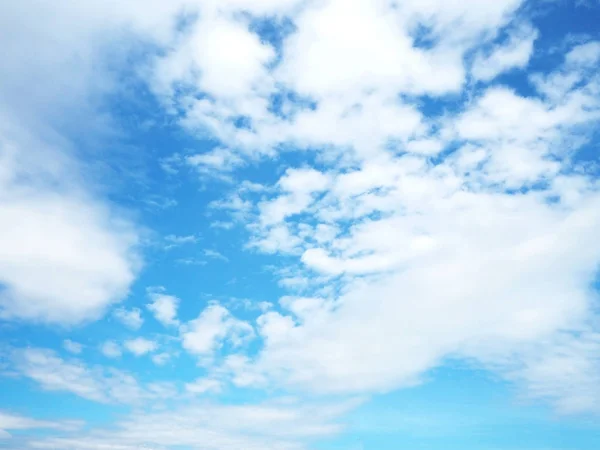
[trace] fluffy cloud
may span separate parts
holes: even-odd
[[[100,43],[98,32],[107,25],[124,26],[128,20],[97,1],[84,6],[64,3],[49,11],[45,6],[24,2],[13,8],[0,7],[0,38],[11,50],[5,56],[0,83],[0,223],[0,282],[3,287],[0,297],[0,314],[3,318],[71,325],[100,318],[109,305],[124,298],[139,269],[140,259],[136,248],[139,240],[139,229],[100,195],[93,181],[95,177],[79,160],[79,148],[75,148],[68,135],[84,123],[89,136],[102,135],[107,129],[107,123],[95,115],[97,103],[94,99],[111,90],[111,81],[99,67],[98,54]],[[154,21],[149,14],[137,21],[136,29],[159,32],[147,26]],[[124,8],[131,13],[133,1]],[[37,54],[36,58],[26,57],[33,52]],[[73,70],[72,62],[77,60],[77,68]]]
[[[201,378],[186,384],[186,390],[191,393],[196,394],[203,394],[213,392],[217,393],[222,389],[222,384],[219,380],[207,378]]]
[[[173,326],[178,324],[179,322],[177,318],[177,310],[180,300],[176,297],[164,293],[164,288],[150,288],[148,291],[148,295],[152,303],[146,304],[147,308],[151,311],[159,322],[166,326]]]
[[[155,351],[158,347],[157,343],[153,341],[143,338],[136,338],[134,339],[125,341],[123,345],[125,349],[126,349],[132,353],[136,356],[141,356]]]
[[[232,213],[231,223],[244,223],[251,236],[248,248],[285,257],[281,285],[303,290],[301,296],[286,296],[252,323],[239,320],[220,304],[211,302],[196,319],[179,326],[181,345],[211,372],[186,386],[190,393],[214,392],[230,381],[239,387],[272,386],[335,394],[382,393],[420,382],[425,374],[451,357],[466,359],[519,384],[527,396],[548,400],[564,412],[595,411],[599,402],[598,325],[591,285],[599,262],[600,188],[594,168],[576,158],[600,118],[599,43],[589,42],[573,47],[554,71],[529,75],[530,91],[527,96],[507,85],[484,85],[506,71],[527,66],[537,34],[536,29],[513,27],[522,0],[407,0],[402,2],[325,0],[321,2],[228,0],[199,2],[139,2],[70,4],[24,28],[7,10],[0,30],[34,29],[33,45],[24,48],[19,39],[10,40],[2,93],[8,105],[1,117],[30,118],[38,108],[16,100],[54,99],[39,107],[41,113],[70,110],[72,98],[93,98],[95,84],[109,91],[111,82],[95,76],[100,35],[120,36],[131,33],[161,49],[141,71],[163,106],[187,131],[218,142],[213,151],[190,156],[178,162],[234,180],[235,170],[281,152],[300,150],[299,162],[268,187],[240,183],[229,197],[212,202],[213,209]],[[71,324],[98,318],[109,305],[125,297],[140,265],[135,249],[140,231],[75,175],[84,172],[58,139],[19,128],[7,119],[0,130],[0,269],[2,317]],[[334,419],[349,407],[279,405],[239,406],[202,405],[178,411],[136,413],[113,430],[31,442],[35,448],[133,448],[145,444],[161,447],[173,445],[211,448],[302,449],[311,438],[330,436],[340,430]],[[172,386],[142,386],[130,374],[62,359],[50,351],[31,348],[16,352],[15,369],[47,390],[71,392],[92,401],[131,403],[174,396]],[[176,297],[153,291],[148,309],[165,325],[179,325]],[[139,356],[156,350],[156,343],[140,338],[124,342],[125,348]],[[263,14],[275,23],[278,37],[260,35],[252,14]],[[48,83],[23,83],[17,73],[47,73]],[[246,355],[242,344],[257,336],[262,339],[255,352]],[[107,356],[120,356],[121,347],[109,341],[101,347]],[[135,324],[142,322],[138,311],[119,310]],[[24,96],[18,85],[33,86],[39,95]],[[81,59],[81,70],[72,71],[68,58]],[[166,352],[151,356],[157,365],[166,362]],[[172,235],[172,245],[196,241]],[[76,17],[78,33],[69,33],[69,26]],[[170,159],[163,165],[172,176],[175,172]]]
[[[109,358],[117,358],[122,355],[122,351],[120,345],[113,341],[106,341],[100,345],[100,350],[102,354]]]
[[[117,320],[127,327],[133,330],[138,330],[142,325],[144,320],[141,316],[141,310],[138,308],[132,308],[131,310],[121,307],[114,310],[113,315]]]
[[[244,160],[237,155],[230,149],[220,147],[212,150],[210,152],[188,156],[185,160],[187,164],[195,169],[202,175],[211,175],[224,180],[230,180],[226,173],[231,172],[239,166],[244,164]]]
[[[9,431],[40,429],[44,429],[68,431],[74,431],[79,427],[80,423],[76,422],[69,422],[67,421],[59,422],[38,420],[10,413],[6,411],[0,411],[0,439],[12,438]]]
[[[494,46],[489,53],[482,55],[478,55],[472,67],[472,74],[477,80],[489,81],[502,73],[512,69],[523,69],[528,63],[533,53],[534,43],[537,37],[537,31],[529,27],[523,27],[512,32],[506,42]]]
[[[238,191],[239,205],[244,205],[254,247],[266,252],[298,254],[307,271],[324,275],[310,278],[317,289],[324,280],[340,284],[340,294],[321,300],[282,300],[281,305],[290,312],[268,312],[256,322],[265,347],[255,360],[232,369],[259,384],[269,379],[316,391],[353,392],[381,392],[418,382],[426,371],[441,363],[449,354],[475,360],[528,387],[531,395],[548,399],[564,410],[577,411],[594,407],[580,399],[597,395],[589,389],[600,370],[572,337],[565,355],[555,356],[555,346],[539,346],[540,355],[517,351],[542,341],[556,339],[557,333],[580,333],[591,315],[593,298],[588,289],[600,258],[600,247],[590,244],[600,220],[598,186],[592,175],[574,166],[572,158],[599,116],[598,80],[585,71],[598,58],[593,42],[574,48],[552,74],[533,76],[539,92],[536,96],[524,97],[506,87],[492,87],[473,97],[454,115],[426,118],[418,113],[405,134],[397,134],[398,126],[386,128],[382,119],[370,128],[368,116],[387,107],[387,96],[371,94],[369,98],[352,98],[357,85],[383,91],[390,87],[377,78],[350,74],[339,83],[303,78],[299,70],[290,70],[303,84],[281,79],[318,99],[317,108],[302,110],[289,128],[305,137],[312,132],[302,128],[301,114],[316,116],[342,104],[327,97],[339,89],[359,105],[355,109],[337,113],[335,130],[317,139],[327,145],[318,155],[330,165],[326,172],[313,169],[288,170],[277,183],[274,197],[252,203],[253,193]],[[536,32],[531,30],[496,47],[474,69],[478,78],[489,79],[510,68],[521,67],[528,61]],[[286,45],[297,45],[312,58],[302,30],[325,33],[329,7],[335,12],[335,1],[308,11],[306,21]],[[573,361],[584,393],[574,388],[558,390],[562,364],[555,361]],[[357,150],[354,166],[332,161],[336,146]],[[407,153],[394,154],[381,146],[384,142],[412,135],[417,138],[397,147]],[[436,162],[426,158],[447,146],[456,148]],[[411,83],[395,85],[396,92],[412,93]],[[354,112],[365,124],[346,120]],[[279,142],[285,142],[293,134],[278,133]],[[362,10],[361,16],[369,18],[375,11]],[[510,354],[514,367],[503,364]],[[319,174],[317,180],[299,176]],[[379,67],[374,63],[353,67]],[[437,93],[437,87],[420,85]],[[493,23],[502,23],[500,12]],[[358,2],[356,8],[370,8]],[[365,138],[351,139],[356,133]]]
[[[187,323],[181,327],[182,346],[189,352],[204,358],[211,358],[216,350],[222,347],[225,342],[234,347],[240,346],[254,335],[253,327],[249,323],[239,320],[232,316],[229,310],[216,303],[212,303],[194,320]]]
[[[110,304],[119,301],[126,295],[139,267],[139,259],[136,253],[137,233],[133,225],[115,216],[103,202],[90,197],[69,174],[77,173],[76,163],[58,149],[37,139],[24,130],[11,125],[12,121],[5,120],[0,130],[0,280],[4,288],[0,294],[0,316],[6,319],[21,319],[39,322],[74,324],[98,318]]]

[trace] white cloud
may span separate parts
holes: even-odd
[[[254,331],[251,325],[232,316],[227,309],[216,303],[212,303],[200,314],[198,318],[183,325],[181,329],[182,346],[190,353],[203,357],[212,357],[215,351],[222,347],[224,343],[228,343],[234,347],[239,346],[254,336]]]
[[[207,378],[200,378],[190,383],[187,383],[185,387],[187,391],[193,394],[204,394],[213,392],[214,393],[219,393],[222,388],[222,384],[219,380]]]
[[[116,342],[112,341],[107,341],[102,343],[100,347],[102,354],[109,358],[117,358],[122,355],[122,351],[120,346]]]
[[[123,307],[114,310],[113,315],[117,320],[127,327],[133,330],[138,330],[142,325],[144,321],[141,315],[141,310],[138,308],[132,308],[130,311]]]
[[[586,43],[575,46],[566,56],[566,62],[569,66],[584,67],[589,67],[595,65],[600,59],[600,42],[596,41],[591,41]]]
[[[177,297],[165,294],[164,292],[164,288],[150,288],[148,291],[148,295],[152,303],[146,304],[147,308],[151,311],[159,322],[166,326],[174,326],[179,324],[177,317],[177,311],[180,301]]]
[[[219,252],[214,250],[209,249],[205,249],[203,252],[204,256],[209,257],[207,258],[217,259],[226,262],[230,261],[229,260],[228,258]]]
[[[11,436],[9,432],[15,430],[15,431],[35,429],[46,429],[68,431],[72,431],[77,430],[81,424],[79,422],[69,421],[50,421],[38,420],[10,413],[10,412],[0,410],[0,439],[10,438]]]
[[[94,429],[89,433],[80,433],[64,437],[45,437],[32,440],[30,445],[35,448],[59,448],[67,450],[97,449],[134,450],[144,446],[152,448],[166,448],[170,446],[201,448],[208,450],[234,450],[242,448],[249,450],[306,450],[315,439],[335,436],[344,428],[337,418],[358,405],[356,401],[336,403],[303,403],[293,399],[277,399],[267,403],[240,405],[219,405],[208,403],[181,405],[175,410],[148,412],[134,412],[114,428]]]
[[[200,75],[197,81],[201,89],[217,97],[221,96],[231,98],[247,94],[266,73],[264,65],[272,59],[274,52],[270,46],[261,42],[255,34],[249,33],[244,23],[226,19],[217,15],[200,22],[188,39],[177,51],[161,60],[156,73],[159,86],[169,88],[178,78],[193,79],[195,71],[199,71]],[[230,74],[227,80],[222,76],[226,73]]]
[[[140,259],[137,249],[140,231],[130,218],[105,199],[96,183],[98,176],[91,164],[81,164],[80,158],[85,148],[75,148],[79,129],[92,141],[113,131],[106,117],[97,113],[98,99],[115,87],[102,55],[106,42],[102,36],[119,34],[126,29],[152,39],[162,38],[173,22],[167,17],[179,7],[161,7],[160,2],[142,15],[138,10],[139,2],[130,0],[117,9],[103,2],[94,1],[82,4],[41,5],[26,1],[12,6],[0,5],[0,38],[11,50],[4,55],[0,86],[0,123],[0,282],[4,287],[0,300],[0,313],[3,318],[69,325],[95,320],[102,316],[108,307],[126,297],[139,269]],[[34,51],[37,58],[26,57]]]
[[[239,385],[279,383],[325,392],[380,392],[412,384],[450,355],[487,360],[511,355],[521,368],[516,380],[534,386],[526,372],[535,359],[516,351],[566,329],[579,329],[591,315],[588,286],[600,256],[593,231],[598,225],[598,184],[584,172],[574,173],[570,158],[585,141],[599,115],[598,84],[590,70],[598,55],[593,42],[573,49],[553,73],[530,76],[537,93],[525,97],[502,85],[479,92],[466,85],[465,59],[475,53],[473,76],[486,82],[511,69],[527,67],[538,31],[513,19],[521,0],[491,2],[426,0],[396,3],[331,0],[308,5],[294,16],[295,29],[282,43],[280,63],[269,71],[265,65],[273,56],[267,43],[262,48],[242,22],[221,24],[223,30],[249,47],[248,72],[233,81],[233,88],[227,92],[215,81],[225,59],[217,60],[203,80],[202,69],[207,60],[182,56],[192,45],[212,46],[193,33],[183,47],[157,63],[157,71],[169,69],[168,85],[184,81],[194,94],[169,97],[184,112],[183,126],[210,134],[238,156],[253,159],[283,145],[314,150],[317,165],[288,171],[262,198],[240,190],[212,206],[234,213],[234,220],[245,222],[251,234],[250,248],[294,258],[303,268],[295,277],[285,276],[281,284],[295,287],[311,274],[306,297],[281,300],[285,312],[268,311],[256,322],[265,346],[256,357],[236,365],[228,358],[223,362]],[[182,333],[184,346],[197,354],[211,354],[223,338],[227,313],[213,305],[202,314],[194,337]],[[430,100],[456,93],[469,100],[440,117],[427,116],[415,96],[426,94]],[[282,87],[304,97],[304,102],[282,99],[281,114],[270,111],[267,99]],[[335,287],[315,296],[309,289],[325,280]],[[190,60],[201,69],[198,78],[190,78]],[[250,126],[231,126],[241,114]],[[552,351],[545,347],[538,358],[552,357]],[[567,392],[551,401],[566,403]],[[542,372],[529,370],[535,377],[541,384]],[[496,369],[509,377],[505,367]]]
[[[187,257],[189,258],[180,258],[174,261],[178,264],[189,266],[197,265],[200,266],[206,265],[208,263],[204,260],[192,257]]]
[[[157,343],[153,341],[143,338],[139,337],[131,340],[128,340],[123,343],[124,348],[125,348],[136,356],[142,356],[148,353],[154,352],[158,347]]]
[[[63,348],[69,352],[75,354],[79,354],[81,353],[83,349],[83,345],[80,343],[67,339],[63,341]]]
[[[419,382],[424,374],[450,356],[474,359],[567,411],[586,411],[598,404],[597,330],[588,328],[594,317],[589,286],[600,259],[600,198],[598,182],[583,170],[575,170],[572,158],[599,117],[598,80],[592,72],[599,56],[596,42],[574,47],[556,72],[531,76],[535,91],[525,98],[510,88],[498,86],[479,92],[466,85],[465,57],[485,45],[493,45],[475,61],[474,76],[483,80],[528,63],[535,32],[492,44],[523,2],[519,0],[409,0],[402,2],[326,0],[293,11],[294,29],[277,50],[251,30],[242,10],[275,16],[294,7],[294,2],[230,0],[201,4],[125,1],[118,9],[108,2],[62,4],[31,16],[28,4],[2,9],[0,33],[9,37],[0,91],[7,104],[0,136],[0,281],[5,288],[0,299],[2,317],[71,324],[99,318],[108,306],[124,298],[140,264],[135,249],[140,232],[73,174],[84,173],[61,146],[57,151],[37,120],[44,115],[56,119],[96,93],[93,87],[111,83],[96,76],[98,35],[121,36],[124,27],[163,49],[147,70],[152,89],[188,130],[221,142],[220,150],[187,161],[200,166],[231,169],[285,147],[308,149],[315,168],[290,169],[260,200],[240,189],[213,207],[235,213],[233,219],[247,223],[253,249],[287,256],[304,274],[329,283],[329,290],[281,299],[282,311],[268,311],[255,322],[264,345],[252,358],[238,354],[240,345],[255,335],[251,324],[234,318],[226,308],[211,302],[198,318],[180,327],[183,348],[210,361],[220,348],[225,354],[220,368],[238,386],[275,384],[320,392],[382,392]],[[142,438],[158,446],[175,445],[213,448],[300,449],[307,437],[329,436],[339,430],[327,408],[247,407],[202,407],[181,412],[139,413],[114,432],[37,443],[62,448],[134,447]],[[62,360],[49,351],[29,349],[18,352],[17,370],[49,390],[69,391],[95,401],[131,401],[169,390],[143,388],[128,375]],[[438,118],[425,114],[421,94],[433,102],[451,93],[458,103]],[[173,33],[173,25],[182,5],[198,17],[185,31]],[[141,338],[124,343],[136,355],[156,350],[155,343]],[[169,324],[177,324],[173,300],[152,312]],[[281,114],[271,110],[270,97],[292,91],[304,101],[284,99]],[[105,342],[105,354],[117,356],[121,348]],[[141,315],[122,309],[124,315],[141,324]],[[43,72],[43,83],[24,82],[23,75],[37,78]],[[25,131],[11,124],[33,118]],[[35,16],[27,26],[18,18]],[[76,71],[69,61],[82,60]]]
[[[506,42],[496,45],[486,54],[479,54],[473,64],[472,73],[477,80],[490,81],[499,75],[512,69],[522,69],[526,67],[533,53],[534,43],[538,36],[537,31],[529,26],[524,26],[511,32]]]
[[[199,240],[198,236],[194,235],[177,235],[171,234],[164,237],[167,244],[167,248],[170,248],[186,244],[193,244],[198,242]]]
[[[0,245],[0,282],[4,287],[0,296],[0,316],[6,319],[22,319],[37,322],[57,323],[70,325],[99,318],[109,305],[125,297],[138,269],[139,259],[136,254],[137,232],[132,224],[119,218],[100,200],[90,197],[79,184],[77,164],[60,149],[31,135],[27,131],[13,125],[1,109],[2,120],[0,131]]]
[[[582,414],[590,412],[597,412],[600,399],[600,352],[600,334],[587,330],[575,336],[568,333],[559,333],[551,339],[538,342],[520,349],[520,360],[502,358],[498,360],[491,359],[486,362],[495,369],[504,372],[506,377],[521,386],[521,395],[528,399],[542,399],[552,403],[561,414]]]
[[[205,153],[188,156],[185,160],[187,164],[193,167],[201,174],[223,178],[223,173],[227,173],[244,164],[244,160],[230,149],[219,147]]]
[[[421,117],[408,129],[415,135],[395,152],[380,145],[397,137],[395,126],[362,126],[345,118],[368,105],[381,111],[388,97],[371,93],[369,100],[352,98],[360,105],[347,111],[323,139],[324,147],[318,152],[320,181],[288,183],[290,171],[275,185],[278,196],[265,200],[238,193],[252,236],[251,246],[265,252],[297,256],[307,269],[336,285],[325,294],[281,299],[284,312],[268,311],[256,321],[265,346],[255,358],[223,361],[222,369],[231,373],[233,384],[262,386],[281,383],[317,392],[368,393],[387,391],[419,382],[424,373],[442,363],[449,355],[475,360],[521,385],[534,397],[545,398],[564,411],[592,410],[597,391],[592,388],[600,371],[593,355],[594,344],[580,333],[594,317],[589,287],[600,259],[600,248],[593,236],[600,223],[600,187],[591,174],[573,170],[571,157],[584,142],[600,116],[599,83],[587,67],[597,57],[592,45],[570,57],[552,73],[534,79],[540,94],[524,97],[507,87],[495,86],[471,97],[457,113],[447,114],[440,120]],[[298,114],[317,115],[320,108],[339,107],[326,97],[338,88],[350,95],[355,82],[384,90],[387,85],[368,75],[329,86],[327,80],[303,79],[297,69],[294,74],[307,92],[322,94],[318,108]],[[307,11],[306,27],[326,34],[327,15],[318,8],[335,8],[331,2]],[[336,159],[337,148],[351,156],[354,133],[360,135],[354,146],[360,158]],[[434,161],[426,157],[454,145],[456,149]],[[504,60],[494,68],[495,75],[517,64]],[[302,120],[295,120],[290,127],[303,136]],[[581,383],[558,388],[571,375]],[[286,142],[288,134],[281,134],[277,142]],[[301,43],[310,59],[310,45]],[[562,344],[557,341],[562,332],[566,336]],[[501,13],[493,21],[503,22]],[[422,147],[410,142],[427,142]]]
[[[170,359],[171,358],[171,354],[164,352],[166,353],[160,353],[152,355],[151,360],[152,358],[152,362],[158,366],[164,366]]]
[[[51,350],[37,348],[17,349],[13,356],[15,370],[23,376],[29,378],[39,384],[42,389],[49,391],[69,392],[85,399],[102,403],[112,403],[135,404],[148,400],[156,401],[165,398],[172,398],[173,394],[164,390],[153,389],[152,385],[142,385],[130,374],[114,369],[97,366],[91,367],[78,360],[64,360],[60,358]]]

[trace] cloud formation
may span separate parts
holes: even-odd
[[[0,8],[0,39],[8,50],[0,82],[0,320],[73,327],[100,319],[108,312],[126,327],[95,336],[97,349],[117,366],[133,359],[141,372],[146,362],[166,379],[177,352],[162,346],[166,341],[190,355],[189,380],[142,382],[133,372],[83,361],[81,343],[60,339],[70,358],[37,346],[9,349],[13,375],[34,383],[43,390],[71,394],[93,402],[138,407],[113,427],[70,430],[59,421],[41,421],[0,412],[0,437],[18,429],[51,429],[62,434],[26,440],[29,448],[116,449],[190,447],[300,450],[342,431],[341,417],[368,397],[423,383],[432,371],[455,359],[489,371],[516,385],[523,397],[548,402],[560,413],[599,413],[600,379],[597,275],[600,258],[600,191],[596,153],[600,103],[600,41],[590,37],[563,39],[551,50],[523,0],[403,0],[288,0],[124,1],[59,2],[52,8],[27,2]],[[78,144],[121,132],[105,101],[128,93],[130,78],[137,92],[150,96],[158,118],[205,145],[202,150],[175,148],[153,162],[174,190],[201,177],[212,231],[224,233],[227,251],[212,243],[199,256],[229,262],[226,270],[240,270],[234,249],[275,262],[268,270],[284,293],[275,305],[255,298],[255,306],[241,312],[207,294],[197,308],[195,287],[171,288],[184,270],[207,269],[205,279],[223,274],[194,256],[178,254],[174,271],[154,271],[138,306],[116,306],[129,295],[142,267],[143,226],[100,184],[94,157]],[[165,208],[152,225],[170,226],[180,217],[194,217],[181,234],[162,233],[165,248],[176,254],[199,242],[195,216],[168,215]],[[286,397],[237,405],[212,400],[225,392],[292,393],[304,399]],[[142,328],[142,307],[155,317],[144,325],[161,331],[147,336],[117,335]],[[178,200],[152,195],[145,203],[173,207],[189,200],[187,190]]]

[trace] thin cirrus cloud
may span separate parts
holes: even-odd
[[[82,3],[60,2],[52,8],[27,2],[0,7],[0,39],[8,49],[0,81],[0,319],[11,323],[44,326],[61,334],[57,349],[51,342],[8,349],[14,377],[34,384],[44,393],[78,397],[105,405],[158,406],[154,409],[136,408],[106,429],[70,429],[64,422],[0,413],[0,434],[26,429],[22,448],[137,448],[141,446],[304,450],[345,433],[345,419],[372,398],[435,380],[434,371],[458,360],[514,385],[521,398],[544,402],[562,414],[598,414],[600,377],[596,279],[599,260],[600,192],[595,151],[600,110],[600,41],[574,24],[569,36],[553,34],[525,0],[328,1],[124,1],[119,7],[97,0]],[[134,126],[122,117],[131,96],[143,91],[152,106],[130,115],[149,119]],[[166,248],[178,253],[175,263],[153,253],[144,236],[156,226]],[[163,148],[142,131],[168,128],[178,130],[172,145]],[[271,400],[231,404],[242,389]],[[257,295],[238,310],[217,299],[252,296]],[[127,134],[150,146],[145,153],[124,142]],[[208,247],[195,256],[182,253],[200,240]],[[101,364],[78,342],[100,349]],[[547,4],[547,14],[559,14],[560,6]],[[146,206],[166,198],[169,208]],[[106,315],[124,326],[111,327]],[[130,336],[142,328],[152,334]]]

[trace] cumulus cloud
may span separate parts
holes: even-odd
[[[70,131],[77,129],[81,120],[90,136],[106,132],[106,122],[95,115],[97,103],[92,99],[109,91],[111,83],[98,63],[98,32],[109,23],[116,26],[127,21],[103,7],[91,14],[90,5],[58,5],[50,11],[44,6],[25,2],[13,7],[0,7],[0,38],[11,50],[5,56],[0,84],[0,268],[0,315],[4,318],[65,325],[72,325],[97,319],[113,304],[124,298],[140,267],[138,248],[139,228],[102,196],[93,182],[94,177],[80,161],[79,150],[69,138]],[[70,65],[73,60],[79,61],[76,70]],[[33,52],[37,54],[36,58],[26,57]]]
[[[6,319],[16,319],[70,325],[99,318],[111,303],[118,302],[127,295],[129,286],[135,278],[140,260],[136,251],[138,236],[134,225],[121,219],[102,201],[90,196],[70,174],[77,173],[77,164],[58,148],[40,140],[6,118],[0,130],[0,282],[4,286],[0,295],[0,316]],[[7,116],[1,110],[0,116]]]
[[[381,392],[416,383],[449,355],[471,358],[535,390],[533,381],[532,355],[515,351],[561,333],[579,332],[592,314],[593,297],[588,289],[600,258],[600,248],[591,244],[598,221],[598,185],[591,173],[575,168],[572,157],[586,140],[599,115],[598,81],[588,69],[598,56],[593,42],[572,49],[551,73],[531,75],[537,94],[526,97],[503,85],[472,93],[453,114],[426,116],[415,102],[399,100],[398,95],[442,95],[463,90],[468,70],[463,64],[464,54],[484,43],[488,48],[476,56],[471,76],[486,82],[511,69],[527,66],[538,32],[530,26],[506,29],[507,39],[496,40],[519,1],[495,2],[482,10],[464,3],[406,2],[392,11],[380,2],[327,2],[307,7],[295,18],[296,31],[282,43],[282,60],[268,76],[259,70],[254,83],[241,87],[234,101],[252,99],[254,107],[276,90],[270,77],[311,100],[277,112],[261,107],[243,110],[251,127],[229,127],[233,113],[224,107],[225,94],[212,89],[213,101],[200,100],[186,112],[185,125],[209,126],[218,139],[254,155],[258,148],[286,144],[317,149],[320,166],[289,169],[265,196],[239,190],[219,206],[234,212],[234,219],[246,222],[252,236],[250,247],[269,253],[297,256],[315,290],[330,282],[339,288],[309,298],[281,301],[284,312],[268,311],[256,321],[265,348],[253,359],[232,369],[261,384],[266,379],[321,392]],[[431,46],[416,47],[411,25],[418,23],[427,16]],[[213,349],[217,330],[198,340],[203,353]],[[519,375],[496,363],[511,354]],[[554,397],[539,393],[557,404],[568,403],[567,394]],[[552,359],[552,346],[539,350]],[[582,379],[595,379],[587,370]],[[200,82],[190,85],[204,92]],[[580,355],[593,368],[588,356]]]
[[[171,354],[164,352],[165,353],[160,353],[152,355],[151,358],[152,362],[158,366],[162,366],[166,364],[170,360],[171,356]]]
[[[194,244],[199,241],[199,237],[195,235],[177,235],[172,234],[165,236],[164,241],[166,241],[165,249],[169,250],[170,249],[187,244]]]
[[[282,297],[277,308],[266,308],[254,322],[240,320],[221,304],[211,301],[195,320],[179,322],[178,299],[161,291],[150,291],[148,309],[165,326],[177,326],[181,344],[210,373],[186,385],[188,393],[213,393],[230,382],[241,388],[273,386],[317,393],[353,395],[385,392],[422,382],[425,374],[451,357],[468,360],[519,384],[525,396],[548,401],[564,412],[596,411],[599,403],[597,300],[590,287],[599,263],[600,188],[594,168],[577,159],[600,119],[599,42],[585,42],[570,48],[554,69],[527,75],[529,95],[502,83],[501,73],[528,67],[538,32],[517,17],[522,0],[410,0],[394,2],[364,0],[284,1],[213,0],[204,2],[125,2],[119,7],[94,1],[93,15],[79,3],[36,19],[34,46],[24,49],[16,38],[14,55],[41,55],[37,58],[11,58],[5,69],[7,107],[0,117],[29,118],[37,108],[20,104],[19,73],[48,73],[47,94],[26,96],[32,102],[53,97],[41,110],[43,114],[64,103],[60,88],[86,100],[97,83],[95,51],[98,36],[131,34],[161,50],[146,61],[141,74],[164,108],[188,132],[217,143],[213,150],[161,162],[164,169],[174,177],[176,162],[237,182],[236,170],[291,151],[298,162],[261,185],[238,183],[231,194],[213,202],[210,209],[232,217],[215,225],[245,224],[250,237],[246,248],[282,257],[281,286],[303,291]],[[84,172],[59,139],[47,139],[6,119],[0,129],[0,315],[4,318],[73,324],[100,317],[108,306],[124,298],[139,269],[138,228],[100,197],[80,178],[64,175]],[[133,448],[143,443],[213,448],[302,449],[310,439],[330,436],[340,430],[334,419],[351,407],[289,405],[219,406],[208,404],[172,412],[134,413],[112,431],[35,441],[33,446],[69,448]],[[70,392],[92,401],[130,403],[173,396],[172,386],[145,386],[126,373],[62,359],[51,351],[31,348],[15,352],[16,371],[48,390]],[[137,356],[157,351],[156,342],[137,337],[122,344]],[[281,35],[263,36],[253,20],[259,13],[270,19]],[[121,309],[116,314],[133,328],[141,326],[141,311]],[[83,62],[72,81],[62,69],[74,54]],[[101,348],[106,356],[119,357],[121,346],[109,340]],[[171,246],[195,242],[195,235],[166,237]],[[60,30],[59,48],[50,48],[49,31]],[[2,30],[20,28],[5,14]],[[165,352],[151,355],[155,365],[168,361]],[[245,353],[244,344],[259,337],[257,348]],[[78,33],[68,32],[75,17]]]
[[[166,326],[173,326],[178,324],[179,322],[177,318],[177,310],[180,300],[176,297],[164,293],[164,288],[160,287],[156,288],[149,288],[147,293],[152,303],[146,304],[147,308],[151,311],[159,322]]]
[[[142,356],[148,353],[154,352],[158,347],[157,343],[151,340],[144,338],[139,337],[134,339],[128,340],[123,343],[124,348],[131,352],[136,356]]]
[[[486,54],[479,54],[475,60],[472,69],[472,74],[476,79],[484,81],[489,81],[501,74],[512,69],[522,69],[526,67],[533,53],[534,47],[534,43],[537,38],[538,34],[536,30],[529,26],[524,26],[511,32],[506,42],[493,46],[491,50]]]
[[[217,350],[227,343],[234,347],[238,347],[254,336],[254,331],[252,326],[248,323],[232,316],[228,309],[225,308],[217,303],[211,303],[197,318],[183,325],[181,329],[182,346],[189,352],[204,358],[211,358]]]
[[[142,325],[144,321],[141,315],[141,310],[138,308],[132,308],[130,311],[123,307],[114,310],[113,315],[117,320],[130,329],[135,330],[139,329]]]

